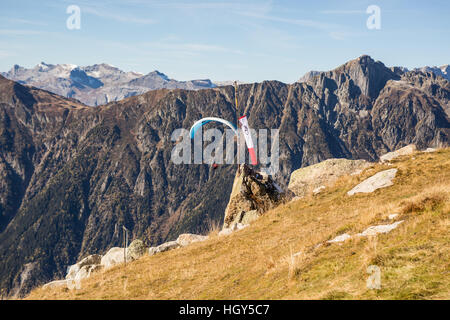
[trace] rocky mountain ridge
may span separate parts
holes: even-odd
[[[390,68],[394,73],[401,74],[411,71],[426,73],[433,73],[438,76],[440,76],[449,81],[450,81],[450,65],[446,64],[439,67],[435,66],[431,67],[427,66],[416,68],[409,70],[408,68],[399,66],[392,67]],[[313,70],[304,74],[297,82],[306,82],[315,76],[317,76],[324,71],[317,71]]]

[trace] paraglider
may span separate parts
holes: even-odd
[[[236,120],[242,128],[246,144],[250,155],[252,165],[257,165],[257,161],[252,138],[250,132],[249,126],[248,125],[247,118],[245,115]],[[211,117],[207,117],[199,120],[195,122],[192,126],[190,130],[190,138],[194,139],[196,131],[201,128],[205,124],[213,121],[221,123],[231,128],[233,131],[236,137],[239,137],[238,131],[235,125],[228,121],[221,118]],[[237,90],[237,83],[236,80],[234,84],[235,92],[235,99],[236,113],[238,109]],[[213,163],[213,169],[215,169],[219,166],[215,163]],[[236,116],[237,119],[237,113]],[[239,139],[236,140],[239,141]]]
[[[190,130],[190,139],[194,139],[196,132],[205,124],[213,121],[221,123],[231,128],[237,137],[238,135],[238,131],[236,127],[230,122],[226,120],[220,118],[212,117],[207,117],[199,120],[194,123]],[[244,117],[239,118],[239,122],[243,131],[244,136],[247,147],[250,155],[252,165],[257,165],[257,161],[252,139],[251,137],[250,130],[248,126],[247,117],[243,116]],[[213,169],[217,169],[217,164],[213,164]]]
[[[213,121],[221,123],[231,128],[237,136],[237,128],[230,122],[226,120],[220,118],[212,117],[207,117],[199,120],[195,122],[192,126],[190,130],[190,135],[191,139],[193,139],[197,130],[202,126],[205,124]]]

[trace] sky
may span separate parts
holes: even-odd
[[[318,0],[314,1],[220,0],[140,0],[64,1],[0,0],[0,71],[8,71],[15,64],[30,68],[41,62],[54,64],[65,63],[83,66],[106,62],[125,71],[137,71],[145,74],[157,70],[176,80],[209,79],[214,81],[237,80],[248,82],[259,82],[265,80],[277,80],[288,83],[294,82],[310,70],[330,70],[352,59],[367,54],[389,66],[404,66],[410,68],[425,66],[438,66],[450,63],[450,0],[415,1],[411,0]],[[80,8],[79,30],[74,27],[73,11],[66,13],[71,4]],[[379,8],[379,19],[374,20],[373,11],[367,13],[368,7],[374,5]],[[379,28],[367,28],[368,19],[372,26],[379,21]]]

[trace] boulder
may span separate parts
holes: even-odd
[[[345,233],[343,234],[338,236],[331,240],[327,241],[329,243],[334,243],[343,242],[351,238],[351,236],[349,234]]]
[[[229,228],[233,225],[245,221],[252,221],[265,212],[279,205],[287,200],[287,195],[276,183],[269,175],[255,171],[247,165],[243,164],[238,167],[229,201],[225,211],[224,224],[223,229]]]
[[[171,241],[162,244],[156,247],[153,247],[149,248],[149,252],[148,250],[149,255],[153,255],[157,253],[163,252],[178,248],[181,246],[177,241]]]
[[[203,241],[208,239],[208,236],[205,236],[193,234],[180,234],[176,241],[179,245],[183,247],[195,242]]]
[[[159,246],[158,247],[158,252],[163,252],[174,249],[179,248],[180,246],[177,241],[172,241],[164,243]]]
[[[218,235],[221,236],[228,235],[236,231],[246,228],[248,225],[249,224],[236,223],[231,226],[232,227],[227,228],[223,228],[219,233]]]
[[[43,285],[43,289],[50,289],[63,287],[67,286],[67,280],[56,280]]]
[[[101,262],[102,256],[97,254],[93,254],[86,257],[80,261],[75,264],[70,266],[67,273],[66,278],[67,279],[74,279],[77,274],[81,269],[82,267],[92,265],[99,265]]]
[[[73,279],[74,281],[85,279],[90,277],[91,273],[102,269],[104,267],[101,265],[84,265],[75,276]]]
[[[402,220],[388,225],[384,225],[372,226],[368,228],[364,231],[361,233],[357,234],[357,236],[371,236],[375,235],[379,233],[387,233],[397,228],[399,224],[400,224],[404,221]]]
[[[102,257],[101,261],[101,265],[106,269],[110,268],[117,264],[124,263],[124,248],[117,247],[113,247]]]
[[[350,196],[358,193],[370,193],[380,188],[387,187],[393,185],[392,179],[394,179],[398,169],[390,169],[381,171],[360,183],[351,190],[346,193]]]
[[[137,259],[144,255],[146,251],[146,248],[142,240],[136,239],[131,243],[127,249],[127,261],[132,261]]]
[[[315,194],[321,191],[326,185],[330,186],[332,184],[340,177],[344,175],[349,175],[359,173],[370,165],[370,163],[364,160],[333,159],[329,159],[317,164],[295,170],[291,175],[288,187],[297,197],[304,197],[311,189]]]
[[[385,162],[390,161],[400,156],[413,154],[417,149],[415,145],[413,143],[402,148],[392,152],[387,153],[381,156],[380,159],[381,162]]]

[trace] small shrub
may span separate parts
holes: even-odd
[[[436,193],[416,200],[404,202],[403,203],[402,213],[404,214],[416,212],[431,211],[436,210],[440,205],[444,203],[445,199],[445,196],[439,193]]]

